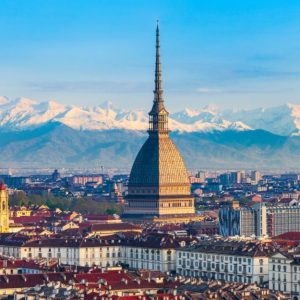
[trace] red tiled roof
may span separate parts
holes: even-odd
[[[14,223],[26,224],[30,223],[30,224],[34,223],[38,223],[45,220],[43,216],[22,216],[18,217],[13,217],[10,219],[14,221]]]
[[[275,237],[273,237],[273,240],[278,240],[276,239],[281,240],[279,239],[283,240],[300,241],[300,232],[288,232],[284,233]]]
[[[0,262],[0,268],[7,268],[11,269],[18,268],[37,269],[42,269],[42,267],[38,264],[32,260],[11,260],[1,259]]]
[[[113,223],[111,224],[93,224],[91,228],[91,231],[114,231],[131,230],[137,230],[142,229],[138,226],[134,225],[130,223]]]
[[[80,281],[84,280],[87,282],[92,283],[96,283],[101,279],[106,280],[109,285],[120,282],[122,279],[131,280],[132,280],[132,278],[129,274],[124,272],[125,271],[105,271],[100,273],[98,269],[98,273],[92,272],[94,273],[83,273],[77,274],[75,275],[76,281],[80,282]]]
[[[38,274],[6,275],[0,275],[0,289],[21,288],[33,287],[37,285],[48,284],[46,283],[59,281],[62,282],[68,282],[74,278],[74,274],[72,273],[46,273],[42,274]]]
[[[88,215],[83,215],[84,220],[85,219],[92,220],[104,220],[102,221],[109,220],[116,220],[116,218],[114,216],[110,215],[96,215],[90,214]]]

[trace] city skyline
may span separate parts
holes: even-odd
[[[1,94],[13,98],[24,96],[44,101],[54,99],[65,104],[94,105],[110,100],[122,108],[145,108],[151,99],[154,85],[152,77],[154,50],[152,46],[154,38],[153,29],[158,18],[162,28],[163,45],[162,56],[164,61],[163,70],[166,75],[165,86],[165,99],[174,112],[187,106],[197,108],[210,104],[215,104],[227,108],[248,108],[277,105],[289,102],[300,103],[300,91],[297,87],[300,72],[299,55],[300,43],[296,38],[300,27],[297,18],[300,8],[296,0],[283,4],[276,0],[271,6],[265,1],[255,1],[239,3],[232,1],[191,1],[187,4],[181,1],[169,1],[149,3],[129,1],[77,1],[70,6],[68,1],[43,1],[42,6],[36,1],[16,2],[2,1],[0,6],[2,46],[0,52],[0,60],[3,70],[1,77]]]

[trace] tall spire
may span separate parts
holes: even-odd
[[[154,101],[161,102],[159,101],[163,101],[162,79],[161,65],[160,58],[160,40],[159,25],[159,21],[157,21],[156,34],[156,55],[155,74],[155,82],[154,97]]]
[[[169,132],[168,127],[168,113],[164,106],[163,94],[162,83],[162,75],[160,57],[160,41],[159,24],[157,20],[156,35],[156,50],[155,73],[155,81],[154,96],[153,105],[151,110],[149,114],[149,132],[167,133]]]

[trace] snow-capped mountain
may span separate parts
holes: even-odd
[[[2,167],[23,167],[27,168],[40,167],[85,167],[93,168],[100,164],[114,168],[125,168],[128,172],[134,158],[147,136],[148,119],[147,112],[140,110],[122,110],[114,107],[110,101],[95,107],[82,107],[71,105],[64,105],[55,101],[41,102],[25,98],[10,100],[5,97],[0,97],[0,154]],[[189,168],[281,168],[285,170],[292,168],[300,168],[300,105],[288,104],[283,106],[264,109],[256,109],[245,111],[223,111],[213,106],[197,109],[186,109],[182,111],[170,114],[170,127],[172,131],[171,136],[182,153]]]
[[[265,108],[259,108],[251,110],[231,111],[225,111],[221,113],[222,117],[232,122],[237,121],[243,122],[249,126],[254,129],[263,129],[279,135],[300,135],[300,105],[288,103],[288,104],[275,107]]]
[[[141,110],[126,111],[115,108],[110,101],[101,105],[93,107],[82,107],[71,105],[64,105],[55,101],[41,102],[23,97],[14,100],[10,100],[5,97],[0,97],[0,128],[8,130],[19,130],[38,127],[49,122],[59,122],[68,126],[74,129],[91,130],[125,129],[128,130],[146,130],[148,127],[148,117],[146,112]],[[170,115],[169,125],[171,130],[187,132],[222,130],[230,129],[239,130],[248,130],[252,128],[242,122],[236,121],[229,121],[223,118],[217,111],[208,107],[200,110],[194,110],[186,109],[183,111]]]
[[[26,130],[32,128],[36,128],[51,122],[59,122],[73,129],[80,130],[104,130],[115,129],[138,130],[146,130],[148,127],[148,116],[146,111],[140,110],[122,110],[114,107],[111,102],[106,102],[101,105],[92,107],[83,107],[72,105],[64,105],[52,100],[47,102],[41,102],[23,97],[14,100],[10,100],[5,97],[0,97],[0,129],[5,130]],[[251,110],[244,110],[236,111],[230,110],[222,111],[216,107],[211,105],[200,109],[191,109],[187,108],[181,111],[170,114],[169,126],[172,131],[189,132],[206,132],[231,130],[240,131],[259,129],[266,130],[275,134],[284,135],[300,135],[300,105],[290,104],[268,108],[259,108]]]

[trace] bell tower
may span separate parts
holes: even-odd
[[[0,233],[5,233],[9,232],[9,215],[8,196],[7,191],[5,185],[3,181],[2,182],[0,186]]]

